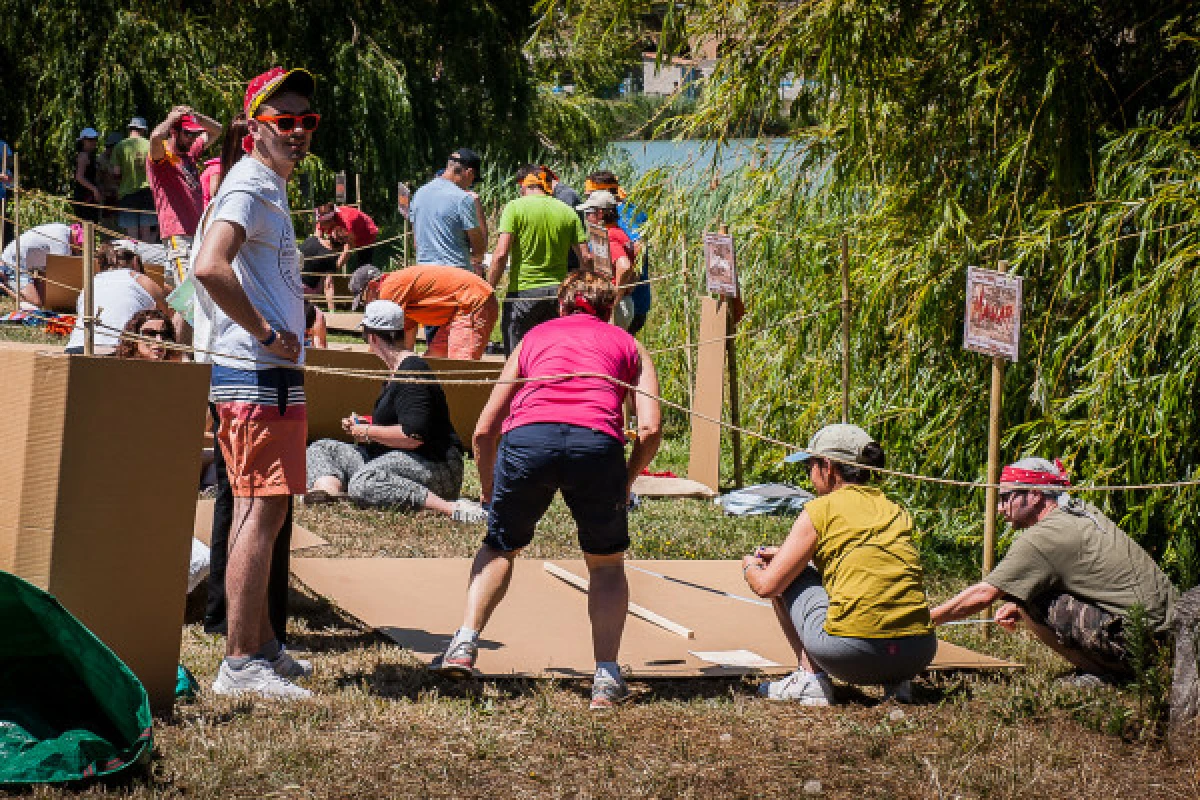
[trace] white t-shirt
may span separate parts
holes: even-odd
[[[138,283],[134,272],[128,269],[110,269],[95,275],[93,286],[94,299],[93,306],[99,310],[99,320],[105,327],[96,327],[94,343],[96,347],[115,347],[119,342],[119,335],[108,328],[114,328],[121,331],[138,311],[154,308],[156,303],[148,291]],[[76,325],[67,344],[67,348],[84,346],[84,327],[81,323]],[[77,300],[77,318],[83,319],[83,295],[81,291]]]
[[[252,156],[241,158],[229,171],[201,221],[192,253],[192,259],[201,251],[204,235],[217,220],[224,220],[237,224],[245,231],[246,239],[233,262],[233,269],[250,301],[277,332],[289,331],[302,340],[306,328],[299,258],[284,179]],[[261,370],[291,363],[270,354],[253,335],[231,320],[197,283],[195,309],[195,345],[223,355],[211,357],[197,352],[197,360],[211,361],[220,366],[244,370]]]
[[[20,236],[19,243],[21,250],[21,266],[23,274],[32,270],[44,271],[47,255],[70,255],[71,228],[67,225],[60,223],[48,223],[31,228]],[[11,268],[16,267],[16,249],[19,240],[14,240],[8,244],[0,255],[0,259]]]

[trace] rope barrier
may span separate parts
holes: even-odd
[[[69,204],[94,208],[111,211],[144,214],[157,214],[156,209],[134,208],[92,203],[63,196],[55,195],[37,190],[21,188],[18,193],[28,196],[32,199],[44,198],[48,201],[53,200]],[[315,207],[302,209],[290,210],[291,215],[304,215],[313,214],[317,211]],[[338,207],[348,207],[361,208],[361,202],[353,203],[338,203]],[[17,195],[18,190],[10,189]]]
[[[557,382],[579,378],[601,379],[688,415],[791,451],[817,455],[804,447],[706,415],[606,374],[586,371],[522,378],[437,378],[434,373],[406,374],[389,370],[358,370],[308,365],[270,363],[270,366],[315,373],[376,380],[383,379],[402,383],[452,385],[523,385],[528,383]],[[863,465],[843,458],[820,454],[820,458],[890,477],[967,489],[1009,488],[1041,490],[1046,487],[1011,483],[1002,484],[941,478],[882,467]],[[1073,492],[1105,492],[1159,490],[1200,486],[1200,478],[1167,482],[1120,485],[1085,485],[1066,487]],[[148,342],[175,350],[197,352],[234,360],[264,363],[248,357],[233,356],[175,343],[168,343],[124,331],[117,331],[118,337]],[[117,330],[92,318],[93,324],[111,331]]]
[[[823,308],[810,312],[800,312],[766,324],[755,329],[742,329],[726,335],[698,341],[693,343],[660,348],[646,351],[650,355],[655,355],[682,350],[693,349],[706,344],[722,342],[744,335],[756,335],[779,326],[802,321],[821,316],[840,307],[840,303],[834,302]]]

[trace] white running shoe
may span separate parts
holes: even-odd
[[[275,673],[281,677],[290,679],[311,677],[313,670],[311,662],[305,659],[298,659],[289,654],[285,647],[281,646],[278,656],[269,662]]]
[[[793,701],[810,706],[830,706],[834,701],[833,685],[825,674],[813,674],[802,668],[777,681],[764,682],[758,686],[758,694],[769,699]]]
[[[215,694],[226,695],[253,694],[268,699],[299,699],[311,697],[311,692],[294,684],[277,674],[270,663],[262,658],[255,658],[239,669],[231,668],[227,660],[222,661],[217,677],[213,684],[212,689]]]
[[[466,499],[458,499],[454,504],[454,509],[452,515],[452,520],[456,522],[471,524],[483,523],[487,521],[488,513],[480,504]]]

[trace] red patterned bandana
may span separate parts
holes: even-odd
[[[1035,470],[1029,470],[1006,465],[1002,470],[1000,479],[1001,483],[1037,486],[1056,486],[1069,487],[1071,484],[1062,461],[1056,459],[1055,464],[1058,473]]]

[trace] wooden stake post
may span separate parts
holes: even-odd
[[[83,320],[79,320],[84,325],[84,354],[90,356],[95,355],[94,348],[95,324],[94,315],[94,256],[95,252],[94,229],[94,223],[85,220],[84,225],[83,250]]]
[[[1000,466],[1000,445],[1002,401],[1002,391],[1005,369],[1005,359],[1000,356],[992,356],[992,363],[989,408],[989,425],[986,481],[989,485],[985,491],[984,539],[983,546],[982,573],[985,578],[994,568],[995,558],[996,520],[998,500],[998,489],[992,485],[998,482]],[[999,261],[998,272],[1005,273],[1008,269],[1008,261]]]
[[[729,365],[730,415],[732,425],[740,427],[740,401],[735,342],[729,335],[734,327],[733,298],[723,294],[716,297],[705,295],[701,302],[701,321],[696,360],[696,374],[692,411],[710,419],[692,415],[688,477],[718,492],[721,449],[721,425],[710,420],[721,420],[723,413],[726,359]],[[744,483],[740,431],[734,430],[730,432],[733,449],[735,486],[740,489]],[[720,225],[721,234],[727,234],[727,226]],[[736,285],[736,273],[732,277]]]
[[[20,187],[19,154],[14,152],[13,157],[13,213],[16,268],[15,269],[15,281],[16,309],[21,310],[21,278],[22,258],[20,242]]]

